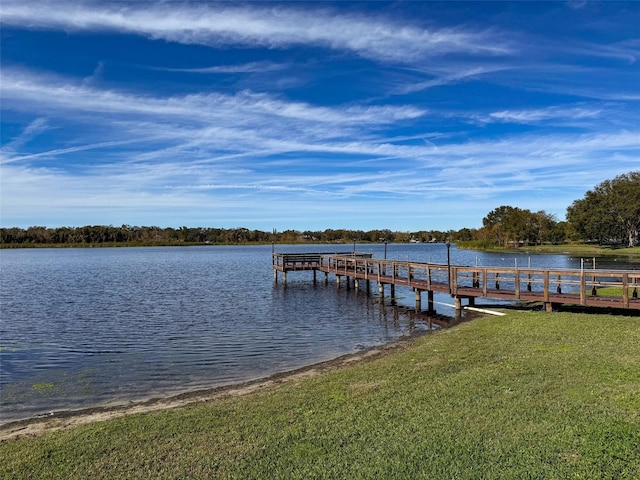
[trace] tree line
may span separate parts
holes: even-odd
[[[596,243],[602,245],[624,245],[628,247],[637,246],[640,240],[640,171],[633,171],[603,182],[585,193],[584,198],[576,200],[567,208],[566,221],[560,221],[543,210],[536,212],[509,206],[501,206],[491,211],[483,220],[483,228],[467,232],[468,238],[460,239],[471,242],[480,247],[514,247],[546,243],[581,242]]]
[[[244,228],[233,228],[229,229],[196,227],[162,228],[155,226],[96,226],[48,228],[43,226],[34,226],[24,229],[16,227],[0,229],[0,243],[6,246],[51,245],[110,245],[114,244],[129,245],[241,244],[290,243],[377,243],[386,241],[390,243],[421,242],[442,242],[451,237],[451,232],[430,231],[408,232],[393,232],[389,230],[372,230],[368,231],[344,229],[327,229],[323,231],[305,231],[291,230],[266,232]]]
[[[229,229],[196,227],[162,228],[154,226],[91,226],[48,228],[44,226],[0,228],[0,246],[73,245],[159,245],[226,244],[283,243],[372,243],[445,242],[463,242],[470,246],[485,248],[506,248],[551,243],[556,244],[570,241],[625,245],[631,247],[638,245],[640,230],[640,171],[624,174],[603,182],[587,192],[583,198],[575,201],[567,209],[566,221],[560,221],[543,210],[537,212],[510,206],[497,207],[485,216],[479,229],[465,228],[447,231],[429,230],[402,232],[380,229],[366,231],[345,229],[326,229],[322,231],[274,230],[270,232],[240,228]]]

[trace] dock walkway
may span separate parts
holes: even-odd
[[[372,281],[377,283],[380,294],[384,297],[384,285],[390,285],[391,296],[395,296],[395,286],[408,287],[415,291],[416,310],[421,310],[421,293],[426,292],[428,296],[428,310],[433,311],[433,293],[437,292],[449,294],[455,301],[456,309],[462,309],[462,300],[466,299],[469,305],[474,305],[476,297],[520,301],[542,302],[549,311],[561,304],[628,309],[640,309],[640,300],[637,295],[640,282],[640,270],[508,268],[452,265],[433,263],[374,259],[371,254],[352,252],[329,253],[273,253],[271,258],[276,283],[279,271],[286,283],[288,272],[301,271],[312,271],[316,282],[316,272],[324,273],[326,282],[330,273],[335,276],[339,285],[344,277],[348,288],[353,283],[355,288],[360,288],[359,282],[364,281],[368,292]]]

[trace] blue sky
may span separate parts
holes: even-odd
[[[305,2],[75,1],[3,0],[1,6],[1,79],[0,224],[4,226],[141,225],[303,230],[388,228],[395,231],[443,230],[481,227],[483,216],[502,204],[552,214],[563,221],[567,206],[604,180],[640,167],[640,2]]]

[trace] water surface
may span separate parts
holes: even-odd
[[[1,250],[0,303],[2,318],[0,326],[0,423],[50,412],[121,403],[241,382],[308,365],[391,341],[405,335],[426,331],[429,327],[390,304],[387,298],[382,304],[374,287],[371,295],[320,281],[314,285],[311,272],[289,273],[287,284],[274,283],[271,265],[271,246],[47,249]],[[580,260],[561,255],[527,256],[512,254],[489,254],[458,250],[452,245],[450,252],[452,264],[510,266],[517,262],[522,266],[580,268]],[[387,259],[446,263],[447,246],[440,244],[387,245]],[[345,251],[345,246],[276,246],[276,251]],[[397,303],[413,308],[414,296],[409,289],[396,288]],[[436,308],[440,313],[452,314],[450,297],[436,295]],[[383,259],[384,245],[364,245],[357,249]]]

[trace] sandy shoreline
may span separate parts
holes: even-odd
[[[49,416],[32,418],[8,423],[0,426],[0,442],[25,437],[33,437],[53,431],[72,428],[80,425],[108,420],[138,413],[144,413],[210,402],[224,398],[240,396],[271,389],[283,384],[295,382],[324,373],[334,371],[357,362],[369,361],[386,354],[404,349],[416,336],[402,338],[392,343],[374,347],[358,352],[341,356],[334,359],[285,372],[276,374],[260,379],[227,386],[184,393],[169,397],[106,407],[98,407],[79,410],[54,412]]]

